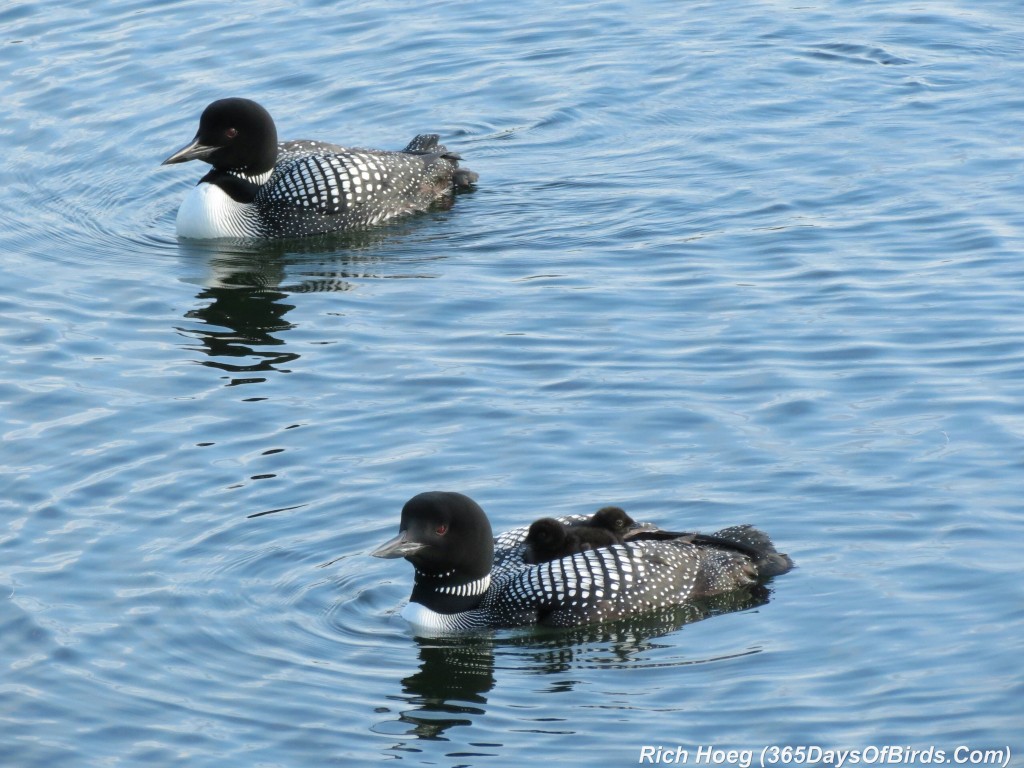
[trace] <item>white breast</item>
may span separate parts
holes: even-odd
[[[252,206],[236,202],[217,185],[203,182],[193,187],[182,203],[177,215],[176,228],[178,237],[194,239],[242,238],[256,236],[258,233],[252,221]]]
[[[416,634],[430,636],[448,633],[453,630],[452,622],[450,617],[438,613],[418,603],[409,602],[402,610],[400,615],[409,622]]]

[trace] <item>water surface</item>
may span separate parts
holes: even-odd
[[[1023,23],[1016,3],[678,3],[647,0],[561,5],[238,3],[9,4],[0,14],[4,155],[0,165],[0,372],[0,649],[0,751],[5,765],[364,765],[391,758],[409,765],[637,764],[642,746],[737,749],[782,746],[1024,749],[1020,556],[1024,413]],[[411,590],[411,567],[366,554],[394,534],[403,501],[424,489],[460,490],[479,500],[499,531],[534,519],[621,504],[636,517],[706,531],[746,521],[766,529],[800,566],[752,602],[691,609],[578,633],[502,634],[452,642],[417,640],[397,615]],[[158,165],[193,135],[202,107],[228,94],[256,98],[275,114],[281,136],[397,149],[418,132],[435,131],[481,176],[480,188],[442,209],[348,237],[260,246],[177,242],[173,214],[201,167]]]

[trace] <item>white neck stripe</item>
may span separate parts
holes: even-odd
[[[460,596],[476,596],[484,594],[489,588],[491,579],[489,573],[483,577],[474,581],[459,585],[438,587],[435,591],[445,594]]]

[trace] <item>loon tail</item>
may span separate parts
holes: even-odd
[[[438,154],[443,155],[447,153],[446,148],[439,144],[439,134],[421,134],[414,137],[405,148],[400,151],[410,154]]]
[[[713,534],[667,531],[656,528],[637,530],[626,535],[626,541],[647,540],[683,540],[695,545],[737,552],[749,558],[757,570],[756,578],[762,580],[777,576],[790,570],[794,564],[788,555],[777,551],[768,535],[750,525],[740,525],[723,529]]]
[[[456,189],[468,189],[473,187],[479,178],[478,174],[468,169],[462,168],[457,168],[453,175],[453,184]]]
[[[758,571],[759,579],[767,579],[784,573],[792,569],[794,565],[793,561],[787,554],[778,552],[768,535],[751,525],[740,525],[723,529],[715,533],[711,537],[736,545],[751,556]]]
[[[439,144],[439,134],[420,134],[413,138],[402,151],[403,153],[419,155],[429,155],[441,158],[450,162],[455,169],[452,176],[452,183],[455,189],[468,189],[475,185],[479,177],[477,173],[465,168],[459,168],[459,162],[462,158],[459,154],[448,150],[444,145]]]

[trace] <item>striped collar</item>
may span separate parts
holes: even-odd
[[[481,578],[467,583],[457,585],[441,586],[435,588],[435,591],[445,594],[462,597],[477,596],[484,594],[490,586],[491,580],[490,573]]]

